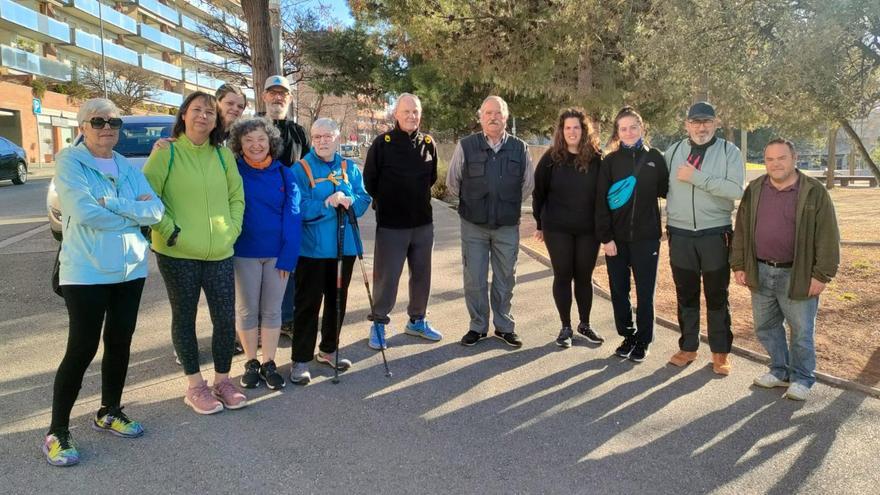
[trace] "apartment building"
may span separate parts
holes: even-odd
[[[75,80],[82,66],[100,66],[102,59],[118,69],[123,78],[126,68],[147,70],[157,81],[140,113],[162,113],[178,107],[186,95],[197,90],[212,92],[224,82],[217,77],[222,68],[247,71],[234,62],[207,50],[201,27],[211,19],[221,19],[226,25],[246,32],[239,0],[128,0],[103,2],[98,0],[0,0],[0,134],[21,145],[27,151],[30,162],[51,162],[58,151],[69,144],[76,133],[76,100],[64,93],[64,84]],[[249,98],[254,99],[253,90],[246,90]]]

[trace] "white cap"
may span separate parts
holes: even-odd
[[[267,90],[272,87],[276,86],[280,86],[284,88],[290,93],[290,84],[287,78],[281,75],[274,75],[266,79],[264,86],[264,90]]]

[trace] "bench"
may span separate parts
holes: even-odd
[[[847,187],[853,183],[861,181],[867,182],[869,187],[878,187],[878,181],[876,177],[872,175],[846,175],[834,174],[834,182],[838,184],[842,187]],[[811,176],[824,183],[827,180],[825,175],[821,173],[810,173]]]

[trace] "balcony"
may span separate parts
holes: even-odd
[[[228,13],[224,13],[223,17],[224,21],[230,26],[246,33],[248,28],[247,23],[232,14]]]
[[[68,82],[72,80],[72,73],[70,65],[54,60],[39,56],[35,54],[4,45],[0,45],[0,65],[18,71],[36,75],[59,81]]]
[[[167,21],[176,26],[180,24],[180,13],[175,9],[161,3],[156,0],[137,0],[137,5],[144,10],[162,19]]]
[[[58,21],[10,0],[0,0],[0,25],[9,29],[14,32],[20,32],[22,27],[27,30],[27,36],[40,41],[54,43],[70,43],[71,33],[70,27],[66,23]]]
[[[168,63],[145,54],[140,54],[140,64],[142,68],[150,71],[172,80],[178,81],[182,80],[182,69],[174,64]]]
[[[196,61],[222,66],[226,64],[226,59],[211,52],[199,48],[189,43],[185,42],[183,44],[183,53]]]
[[[186,82],[202,88],[206,88],[213,91],[226,82],[212,77],[208,74],[190,70],[184,70],[184,77]]]
[[[123,34],[135,34],[137,30],[137,21],[105,4],[100,3],[96,0],[64,0],[63,4],[67,12],[77,17],[85,19],[91,22],[99,22],[102,16],[107,30]]]
[[[209,2],[202,0],[186,0],[187,6],[204,16],[215,16],[216,8],[212,6]]]
[[[142,23],[138,25],[138,36],[148,42],[156,44],[176,53],[181,53],[181,41],[177,38],[164,33],[157,29],[148,25]]]
[[[135,66],[139,66],[139,58],[137,52],[103,39],[104,53],[106,57]],[[101,39],[97,36],[86,33],[78,29],[73,31],[74,39],[71,48],[76,48],[82,51],[101,56]]]
[[[196,35],[201,36],[202,28],[202,24],[190,17],[184,14],[181,14],[181,26],[185,29]]]
[[[174,107],[180,107],[183,102],[183,96],[179,94],[159,89],[152,89],[149,94],[145,99],[146,101]]]

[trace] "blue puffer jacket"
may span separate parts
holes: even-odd
[[[60,256],[60,280],[62,284],[82,284],[87,285],[119,283],[147,277],[147,252],[149,245],[142,235],[140,227],[155,224],[162,218],[164,206],[146,180],[142,172],[132,167],[122,155],[112,152],[119,171],[119,177],[113,181],[96,168],[94,157],[83,143],[63,150],[57,155],[55,184],[62,212],[63,239]],[[152,199],[138,202],[137,197],[145,194],[151,195]],[[105,207],[97,201],[104,198]]]
[[[335,259],[337,255],[337,214],[334,208],[325,206],[324,201],[332,194],[340,190],[353,200],[351,206],[357,217],[362,216],[369,206],[371,199],[364,188],[361,172],[355,164],[349,160],[346,171],[348,182],[343,181],[342,166],[342,158],[337,152],[332,162],[326,162],[321,159],[311,150],[304,158],[310,166],[312,175],[316,182],[313,189],[305,170],[299,162],[291,166],[296,181],[302,194],[300,210],[303,218],[303,228],[300,255],[311,258],[328,258]],[[346,220],[343,255],[352,256],[358,254],[353,230]],[[324,180],[332,175],[337,184],[330,180]]]

